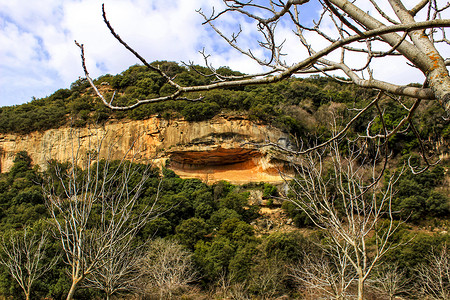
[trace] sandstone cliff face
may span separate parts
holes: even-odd
[[[73,151],[84,153],[90,149],[94,149],[97,143],[102,139],[102,145],[99,151],[101,158],[112,154],[112,159],[118,159],[124,156],[135,157],[142,161],[151,160],[160,165],[170,158],[170,168],[182,177],[189,178],[198,178],[211,183],[220,180],[227,180],[235,183],[258,182],[278,182],[282,181],[278,171],[283,165],[272,151],[258,147],[254,144],[263,144],[268,141],[277,142],[286,146],[289,140],[288,135],[273,127],[254,123],[242,117],[218,116],[209,121],[195,122],[190,122],[180,119],[167,121],[155,115],[147,120],[110,122],[99,128],[82,128],[78,129],[66,128],[53,129],[43,132],[36,132],[26,135],[0,135],[0,172],[7,172],[11,167],[16,153],[24,150],[28,152],[34,163],[44,168],[48,160],[53,159],[60,161],[67,161],[71,159]]]

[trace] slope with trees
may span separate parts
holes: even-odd
[[[108,287],[100,283],[115,270],[124,271],[123,286],[113,285],[122,297],[141,291],[149,295],[171,292],[174,298],[191,292],[192,299],[209,295],[228,297],[235,295],[256,296],[269,298],[284,295],[296,298],[318,295],[324,290],[329,291],[330,286],[321,284],[321,289],[314,289],[295,279],[294,274],[315,275],[314,270],[321,267],[313,257],[320,258],[321,263],[328,262],[323,267],[334,278],[339,278],[334,270],[339,270],[328,236],[323,231],[314,229],[314,224],[298,221],[299,226],[275,227],[273,231],[262,230],[266,225],[260,219],[259,206],[249,203],[249,190],[257,189],[269,196],[278,194],[266,185],[234,186],[225,182],[209,185],[193,179],[181,179],[170,170],[164,169],[163,181],[158,173],[152,173],[146,186],[138,200],[142,204],[151,203],[156,192],[160,190],[159,209],[160,214],[149,222],[137,232],[135,242],[130,248],[119,247],[117,254],[127,253],[127,257],[139,261],[148,257],[157,258],[157,253],[149,252],[148,241],[161,237],[171,250],[171,241],[175,241],[179,250],[188,257],[194,268],[193,282],[175,284],[173,290],[167,290],[169,286],[154,284],[150,286],[146,277],[151,276],[148,269],[140,270],[137,266],[125,268],[117,261],[126,262],[121,255],[105,255],[102,265],[91,273],[75,293],[77,299],[92,299],[108,295]],[[446,243],[450,242],[448,234],[440,233],[433,234],[429,226],[442,230],[448,220],[448,197],[443,191],[445,184],[439,180],[443,168],[435,167],[421,175],[420,184],[425,184],[427,177],[434,193],[440,193],[443,200],[440,210],[446,206],[446,214],[434,214],[432,207],[424,207],[424,213],[436,216],[425,220],[407,219],[392,235],[389,243],[396,246],[380,259],[382,267],[396,266],[399,273],[403,273],[411,279],[397,295],[407,298],[413,298],[407,291],[418,290],[423,280],[415,276],[418,266],[425,268],[435,262],[434,257],[438,257]],[[45,206],[42,213],[34,213],[31,208],[39,209],[39,201],[44,204],[44,195],[36,183],[43,182],[43,174],[32,168],[26,154],[21,152],[11,173],[2,174],[0,178],[2,210],[10,212],[2,217],[1,233],[6,239],[11,229],[20,230],[27,219],[27,225],[39,226],[47,220],[52,220]],[[37,279],[32,287],[30,298],[65,298],[71,286],[67,263],[61,260],[45,276]],[[1,268],[1,295],[19,298],[23,293],[18,285],[5,268]],[[54,235],[49,235],[48,249],[41,261],[50,266],[52,258],[63,251],[61,242]],[[382,280],[382,270],[375,267],[366,284],[365,291],[367,295],[380,295],[378,282]],[[398,184],[398,192],[393,200],[400,202],[408,198],[409,184]],[[22,190],[37,188],[36,193],[39,197],[16,197],[19,182]],[[369,257],[373,257],[377,240],[369,237],[366,242]],[[345,291],[349,295],[356,293],[354,281],[346,281],[352,283]],[[380,226],[380,234],[389,218],[382,216]],[[299,214],[299,210],[285,208],[289,214]],[[172,275],[159,269],[169,281]],[[403,218],[397,212],[393,218]],[[353,276],[351,271],[344,276]],[[430,256],[423,256],[431,250]],[[424,286],[423,293],[429,293]]]

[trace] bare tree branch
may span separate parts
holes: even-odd
[[[78,145],[72,149],[72,157],[70,162],[64,165],[53,162],[50,166],[46,182],[42,185],[47,205],[55,227],[55,234],[61,243],[65,256],[65,263],[69,265],[72,284],[66,299],[72,299],[75,291],[81,282],[88,276],[96,272],[111,260],[111,250],[124,251],[123,245],[130,243],[140,228],[148,222],[155,212],[156,199],[150,204],[145,205],[136,210],[143,187],[151,175],[151,165],[141,166],[133,164],[134,159],[139,153],[136,142],[131,145],[128,151],[119,161],[113,162],[111,158],[114,142],[108,145],[107,157],[101,161],[99,155],[105,136],[89,142],[86,152],[81,150],[81,144],[79,139],[73,131],[73,138]]]
[[[357,277],[358,293],[358,299],[363,299],[365,282],[379,260],[391,247],[389,240],[399,225],[394,223],[391,206],[394,185],[398,178],[394,176],[390,178],[385,187],[381,188],[380,177],[377,170],[377,158],[370,163],[364,155],[364,146],[348,143],[346,148],[349,155],[343,155],[339,147],[338,141],[334,141],[320,151],[311,152],[300,158],[293,166],[295,170],[295,176],[285,177],[295,198],[284,198],[294,203],[306,214],[317,227],[325,230],[332,246],[339,250],[340,255],[345,258],[352,267]],[[376,245],[374,249],[369,250],[366,243],[370,235],[375,237]],[[388,226],[379,228],[379,222],[386,218]],[[365,184],[368,177],[371,184]]]
[[[347,258],[339,248],[331,247],[319,253],[309,253],[305,255],[304,261],[290,267],[290,274],[299,285],[301,290],[302,288],[310,298],[343,299],[351,298],[352,295],[349,290],[356,277],[351,265]]]
[[[413,16],[414,16],[427,5],[430,1],[431,0],[421,0],[415,7],[410,10],[410,14]]]
[[[149,293],[156,292],[160,299],[172,299],[173,293],[180,289],[184,289],[191,283],[197,279],[198,275],[193,264],[192,255],[177,242],[159,239],[150,242],[147,252],[141,262],[142,286],[143,292]]]
[[[432,299],[450,299],[450,256],[448,246],[445,244],[441,251],[437,251],[433,249],[427,258],[427,262],[422,264],[417,267],[417,274],[419,278],[419,283],[422,293],[426,296],[428,296]]]
[[[319,72],[340,69],[356,84],[367,88],[377,88],[394,94],[414,97],[422,99],[438,99],[446,107],[446,88],[439,93],[435,92],[440,89],[433,76],[428,76],[431,88],[420,88],[408,86],[400,86],[371,78],[367,80],[362,79],[353,72],[351,68],[341,62],[332,62],[323,58],[331,52],[358,41],[366,41],[371,38],[380,38],[391,45],[391,50],[384,53],[380,52],[378,56],[384,56],[392,53],[397,50],[414,64],[427,74],[433,62],[427,57],[419,59],[421,49],[414,48],[412,44],[396,34],[396,32],[410,33],[429,28],[444,27],[450,27],[450,20],[434,19],[421,22],[407,22],[387,26],[375,20],[345,0],[327,0],[326,8],[333,10],[335,14],[344,18],[337,10],[341,10],[354,20],[368,29],[363,31],[355,28],[348,22],[347,27],[358,34],[341,37],[319,51],[313,51],[310,56],[289,67],[285,66],[279,59],[282,44],[276,46],[273,39],[276,30],[274,25],[281,18],[287,15],[292,19],[291,7],[295,9],[308,1],[289,1],[285,3],[280,2],[281,8],[278,12],[266,7],[267,10],[273,13],[272,17],[262,18],[246,10],[246,6],[260,9],[264,8],[256,4],[236,2],[225,2],[228,8],[219,14],[208,17],[200,11],[208,24],[233,47],[241,53],[250,57],[262,65],[269,66],[271,70],[263,73],[250,75],[240,79],[223,77],[217,82],[201,86],[181,86],[157,67],[151,65],[136,51],[127,44],[115,31],[108,20],[103,5],[103,18],[113,36],[142,62],[146,66],[160,75],[169,84],[177,90],[170,95],[158,97],[151,99],[136,99],[136,103],[125,106],[115,106],[111,100],[107,101],[95,87],[86,68],[83,45],[77,43],[81,50],[83,67],[85,74],[94,90],[106,106],[119,110],[132,109],[142,104],[176,99],[180,100],[201,100],[201,98],[193,99],[182,97],[184,93],[207,91],[212,89],[277,82],[296,74],[310,71],[315,69]],[[237,12],[255,20],[260,24],[259,29],[265,37],[266,42],[260,42],[260,46],[269,50],[271,56],[267,62],[256,58],[251,51],[245,51],[238,46],[236,42],[239,34],[235,35],[230,39],[221,33],[212,23],[224,13],[230,13]],[[326,68],[320,68],[315,64],[324,64]],[[442,67],[438,67],[441,73],[443,71]],[[370,49],[371,55],[376,56]],[[299,27],[300,23],[294,23]],[[271,73],[274,76],[266,76]],[[276,60],[276,64],[271,63]]]
[[[388,264],[384,263],[379,265],[375,271],[373,278],[368,281],[369,286],[387,296],[389,300],[395,299],[397,295],[404,293],[409,292],[408,284],[411,282],[411,278],[406,278],[406,272],[401,270],[397,264]]]
[[[2,241],[0,247],[2,254],[0,257],[0,263],[7,267],[11,275],[18,283],[22,289],[27,300],[29,300],[32,286],[36,281],[38,279],[55,266],[60,257],[57,255],[50,260],[47,264],[43,263],[46,257],[48,245],[48,236],[45,231],[39,235],[35,233],[29,233],[29,229],[25,228],[22,232],[9,232],[9,240],[5,240],[5,236],[2,237]]]
[[[127,236],[126,238],[114,243],[106,250],[107,252],[103,259],[103,262],[86,277],[86,281],[83,286],[99,289],[105,293],[108,300],[114,295],[122,293],[126,293],[137,292],[139,288],[138,282],[141,276],[139,269],[142,262],[142,258],[144,251],[144,245],[138,246],[134,245],[134,236]],[[95,245],[98,247],[102,245]]]

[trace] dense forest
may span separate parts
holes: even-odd
[[[293,201],[280,201],[279,187],[264,183],[235,186],[224,181],[209,185],[195,179],[181,179],[173,171],[150,169],[144,181],[142,172],[134,174],[125,185],[140,197],[132,213],[138,215],[150,205],[153,209],[148,219],[133,235],[133,257],[138,263],[121,279],[134,281],[113,293],[87,276],[76,291],[75,299],[101,299],[111,294],[123,296],[137,294],[144,299],[180,298],[185,299],[273,299],[284,295],[294,299],[314,299],[315,291],[305,285],[306,270],[303,266],[314,264],[314,258],[330,263],[321,272],[329,271],[328,282],[318,282],[319,290],[333,291],[343,278],[338,278],[339,268],[327,246],[330,240]],[[272,124],[307,142],[326,139],[331,133],[324,116],[327,111],[337,111],[343,122],[352,116],[349,111],[366,103],[376,96],[376,92],[324,77],[295,78],[266,86],[246,87],[206,92],[202,102],[170,101],[143,106],[131,111],[118,112],[107,109],[95,98],[88,83],[81,79],[73,83],[69,89],[62,89],[47,97],[17,106],[0,108],[0,132],[21,134],[63,126],[77,127],[122,119],[144,119],[156,113],[167,119],[181,117],[189,121],[207,120],[218,114],[240,114],[258,122]],[[422,173],[414,174],[407,168],[396,183],[391,209],[397,231],[390,237],[391,249],[376,266],[366,284],[367,299],[391,299],[395,295],[415,299],[427,296],[440,299],[439,288],[449,294],[449,278],[443,277],[442,287],[430,288],[426,279],[435,280],[426,270],[435,270],[437,260],[450,265],[448,247],[450,236],[448,232],[450,207],[448,180],[449,160],[444,160]],[[64,194],[64,180],[53,185],[50,194],[46,186],[51,179],[66,173],[70,175],[71,166],[63,162],[54,162],[46,172],[34,166],[26,151],[16,155],[12,169],[7,173],[0,174],[0,224],[1,242],[0,295],[8,299],[23,299],[23,289],[7,267],[7,250],[27,231],[28,236],[46,237],[39,266],[51,266],[46,274],[36,279],[31,289],[30,299],[64,299],[71,286],[68,258],[55,230],[56,219],[63,217],[63,211],[52,215],[48,198],[53,193]],[[162,82],[156,74],[141,66],[132,66],[121,74],[102,76],[95,81],[103,92],[110,96],[117,90],[116,100],[131,104],[135,98],[141,99],[170,93],[170,86]],[[450,124],[443,116],[443,109],[433,102],[423,103],[413,120],[430,155],[437,156],[436,144],[447,141],[450,134]],[[419,155],[414,152],[418,145],[417,137],[409,130],[396,135],[388,141],[392,159],[383,179],[386,185],[391,174],[398,174],[407,161],[420,161]],[[170,62],[158,62],[168,74],[183,84],[201,84],[210,81],[193,70]],[[370,111],[354,124],[347,135],[354,136],[364,131],[371,121],[374,133],[381,127],[375,111]],[[382,105],[387,126],[394,127],[402,118],[400,102],[385,100]],[[283,227],[271,226],[260,205],[251,199],[255,191],[261,195],[267,209],[282,209],[278,218]],[[108,213],[102,214],[102,208],[94,205],[92,217],[86,221],[86,229],[94,231],[101,218],[113,218]],[[104,164],[97,162],[101,183],[108,181],[121,167],[106,169]],[[368,238],[367,249],[376,249],[377,239]],[[396,278],[396,290],[386,285],[389,276]],[[147,166],[129,163],[139,170],[145,170]],[[238,74],[223,67],[221,73]],[[347,297],[351,297],[354,287],[349,285]],[[135,188],[138,182],[144,182],[137,193]],[[28,259],[22,257],[18,260],[25,265]],[[172,280],[161,281],[166,275]]]

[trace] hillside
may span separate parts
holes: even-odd
[[[60,89],[48,97],[34,100],[29,103],[17,106],[0,108],[0,134],[24,135],[59,128],[74,128],[99,127],[106,123],[116,123],[151,119],[156,117],[162,120],[184,120],[188,122],[198,122],[210,120],[218,115],[242,118],[254,123],[277,128],[287,135],[291,136],[291,143],[300,140],[306,146],[323,141],[331,135],[330,122],[333,114],[342,125],[353,116],[357,110],[372,100],[376,92],[324,77],[312,77],[305,79],[293,78],[279,83],[265,86],[250,86],[239,88],[209,91],[204,94],[204,100],[200,102],[178,101],[170,101],[141,106],[129,111],[112,111],[104,106],[95,96],[87,81],[80,79],[73,83],[69,89]],[[108,99],[116,91],[115,100],[119,103],[133,103],[134,99],[166,95],[171,90],[155,73],[142,66],[133,66],[116,76],[108,75],[101,76],[95,82]],[[449,152],[450,125],[444,114],[443,109],[434,101],[424,101],[418,109],[413,121],[424,143],[429,155],[442,158],[448,158]],[[170,62],[155,62],[180,84],[204,84],[211,80],[200,75],[192,69]],[[418,142],[411,129],[390,138],[389,146],[394,156],[407,154],[418,147]],[[402,105],[409,105],[413,100],[391,101],[389,97],[381,100],[380,105],[383,110],[387,128],[393,128],[403,118]],[[371,132],[378,132],[381,124],[374,107],[355,122],[349,130],[349,136],[365,133],[367,125],[371,122]],[[225,74],[239,74],[223,67],[220,71]],[[9,167],[14,156],[9,154]],[[201,66],[196,69],[206,72]],[[269,141],[276,143],[277,139]]]
[[[346,295],[355,296],[357,274],[347,260],[342,258],[331,233],[318,220],[327,213],[320,209],[315,219],[304,212],[306,194],[297,194],[301,184],[287,184],[280,175],[280,170],[298,180],[301,174],[294,156],[265,145],[269,142],[294,150],[324,141],[331,136],[330,122],[333,117],[342,125],[375,96],[375,92],[326,78],[290,79],[273,85],[212,91],[205,93],[203,102],[171,101],[142,106],[134,110],[121,112],[107,110],[94,96],[87,82],[80,80],[48,97],[17,106],[0,108],[0,235],[0,258],[6,258],[5,251],[13,237],[24,236],[24,231],[47,237],[40,265],[51,265],[52,257],[64,257],[33,285],[32,297],[36,299],[63,299],[72,285],[70,261],[77,261],[65,251],[75,243],[62,244],[60,240],[86,236],[76,247],[84,248],[80,255],[94,253],[108,234],[104,233],[123,217],[113,207],[126,212],[126,220],[118,232],[131,230],[130,239],[122,238],[123,243],[104,244],[110,250],[87,276],[75,295],[76,299],[99,299],[105,297],[107,288],[92,284],[108,266],[117,277],[128,285],[118,292],[123,299],[275,299],[315,299],[333,291],[333,285],[344,281]],[[361,183],[365,190],[353,198],[346,194],[353,181],[351,176],[337,178],[341,185],[335,186],[332,179],[340,170],[332,168],[328,159],[313,182],[324,180],[323,186],[313,186],[310,195],[324,195],[325,201],[332,199],[332,208],[345,228],[351,218],[373,221],[375,209],[380,211],[378,223],[364,233],[363,244],[369,260],[377,255],[380,239],[389,234],[388,251],[376,265],[366,284],[367,299],[386,299],[389,291],[381,287],[390,273],[403,285],[394,294],[405,299],[420,299],[432,293],[424,289],[424,279],[418,272],[419,267],[434,269],[433,258],[442,253],[448,260],[450,202],[449,149],[450,125],[442,109],[434,102],[423,101],[412,121],[432,162],[441,157],[441,162],[418,175],[406,167],[408,163],[422,165],[418,140],[412,130],[400,131],[388,141],[389,161],[379,185],[373,189]],[[131,104],[135,99],[167,94],[169,87],[143,66],[132,66],[121,74],[103,76],[95,80],[102,92],[110,96],[117,90],[116,100]],[[402,105],[410,105],[413,99],[392,99],[387,97],[380,100],[387,128],[394,128],[403,117]],[[346,135],[351,138],[368,133],[380,132],[381,124],[374,107],[353,124]],[[171,62],[157,62],[181,84],[201,84],[208,80],[194,71]],[[19,299],[23,292],[4,264],[0,264],[0,298]],[[354,163],[365,172],[377,159],[368,142],[367,161],[357,159]],[[391,178],[397,178],[387,204],[380,204]],[[69,162],[74,150],[85,167],[73,168]],[[154,283],[170,274],[173,286]],[[325,288],[312,288],[304,283],[320,280]],[[355,199],[363,203],[363,209],[344,204]],[[148,220],[141,223],[141,213],[154,208]],[[351,260],[358,251],[343,247]],[[67,219],[76,221],[64,226],[52,226]],[[352,149],[344,145],[338,152],[347,155]],[[179,278],[169,270],[185,270]],[[123,199],[136,199],[131,204],[121,205]],[[59,231],[75,229],[79,231],[61,235]],[[127,272],[115,270],[116,266],[124,267]],[[101,139],[102,147],[93,147]]]

